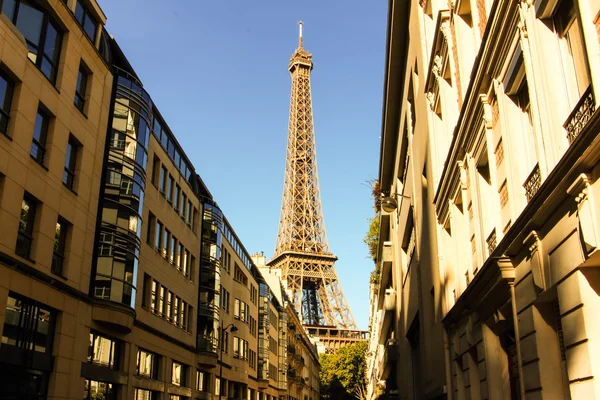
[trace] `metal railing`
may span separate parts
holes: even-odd
[[[577,104],[563,125],[567,132],[567,137],[570,145],[574,142],[590,119],[594,112],[595,104],[591,84],[586,90]]]
[[[538,164],[536,164],[532,171],[522,186],[524,187],[527,200],[529,203],[539,189],[541,185],[541,172]]]

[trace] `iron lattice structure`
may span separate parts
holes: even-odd
[[[310,75],[313,67],[312,55],[303,48],[302,23],[300,22],[299,46],[292,55],[289,66],[292,80],[292,87],[288,133],[287,156],[282,205],[278,234],[274,258],[268,263],[270,267],[280,269],[283,281],[298,313],[307,328],[330,327],[347,333],[358,332],[356,324],[345,298],[334,267],[337,257],[330,252],[326,235],[319,189],[310,82]]]

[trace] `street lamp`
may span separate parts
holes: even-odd
[[[406,196],[401,194],[395,193],[394,193],[390,196],[385,196],[382,194],[380,202],[381,206],[381,207],[385,212],[390,213],[394,211],[398,207],[398,203],[397,199],[398,197],[405,198],[410,198],[410,196]]]
[[[232,323],[224,327],[221,321],[220,328],[220,343],[219,341],[220,348],[220,353],[219,362],[220,366],[219,375],[219,399],[222,398],[222,393],[223,389],[222,382],[222,375],[223,363],[222,359],[224,346],[222,342],[224,339],[224,333],[229,329],[232,334],[238,331],[238,328]]]

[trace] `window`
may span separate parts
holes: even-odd
[[[152,313],[158,313],[159,309],[158,298],[158,289],[160,285],[159,284],[156,280],[153,280],[151,286],[151,298],[150,309]]]
[[[10,116],[10,110],[12,99],[14,87],[14,82],[10,79],[2,72],[0,70],[0,133],[7,135],[8,124]]]
[[[184,254],[183,267],[183,273],[186,277],[189,276],[190,268],[190,260],[191,262],[190,252],[186,249]]]
[[[179,210],[180,212],[180,216],[185,217],[185,207],[187,203],[187,198],[186,194],[182,192],[181,199],[181,205]]]
[[[171,234],[169,230],[165,228],[163,239],[163,257],[166,258],[167,258],[170,253],[169,247],[170,239]]]
[[[6,313],[2,335],[1,343],[36,352],[51,354],[53,341],[54,329],[56,313],[48,307],[31,299],[17,295],[9,292],[6,308]]]
[[[233,337],[233,355],[235,358],[239,358],[244,360],[248,360],[248,349],[249,351],[248,342],[245,340],[237,337]]]
[[[173,235],[171,235],[170,245],[168,253],[169,253],[169,260],[171,264],[175,264],[175,253],[177,249],[177,240],[175,236]]]
[[[571,107],[574,107],[590,84],[590,79],[585,55],[586,55],[582,30],[577,8],[575,6],[573,0],[562,0],[558,6],[553,18],[556,32],[560,40],[560,52],[562,60],[562,65],[565,77],[567,81],[567,91]]]
[[[161,250],[162,241],[163,229],[163,224],[159,221],[156,222],[155,239],[155,246],[156,250]]]
[[[171,383],[177,386],[185,386],[185,367],[183,364],[173,361],[172,366],[172,379]]]
[[[76,4],[75,13],[75,17],[81,26],[88,37],[92,42],[95,42],[98,23],[95,19],[90,13],[88,9],[83,5],[81,0],[77,0]]]
[[[186,223],[189,225],[191,225],[192,220],[192,216],[193,208],[192,204],[190,200],[188,200],[187,208]]]
[[[210,374],[202,371],[197,370],[196,375],[196,385],[195,389],[201,392],[209,392],[210,390]]]
[[[43,165],[46,148],[46,142],[49,122],[49,118],[42,110],[38,109],[35,122],[34,131],[30,153],[31,157],[35,160],[40,164]]]
[[[229,305],[230,295],[228,291],[223,287],[221,287],[221,306],[228,314],[229,312]]]
[[[78,150],[79,145],[75,138],[71,136],[68,141],[67,151],[64,170],[63,179],[63,183],[70,189],[74,189],[74,184],[76,163]]]
[[[177,184],[175,184],[175,192],[173,200],[174,207],[175,211],[178,211],[179,206],[180,202],[180,198],[181,190],[180,186]]]
[[[116,368],[116,360],[118,360],[117,349],[118,345],[116,341],[105,337],[100,334],[93,332],[91,332],[89,336],[89,345],[87,361],[90,363],[110,368]]]
[[[135,388],[134,399],[135,400],[154,400],[158,399],[158,395],[157,392],[152,391],[143,389]]]
[[[156,379],[158,370],[157,367],[157,356],[152,353],[142,349],[138,349],[137,356],[137,363],[136,374],[142,376],[147,377],[152,379]]]
[[[187,331],[188,323],[188,316],[189,316],[187,303],[182,300],[180,300],[180,324],[181,328]]]
[[[182,270],[182,265],[181,263],[183,257],[184,259],[184,255],[187,250],[184,250],[184,247],[182,243],[180,242],[179,242],[177,255],[176,260],[176,266],[178,270]]]
[[[86,97],[87,84],[88,78],[88,73],[83,64],[80,64],[77,77],[76,87],[74,99],[74,103],[77,108],[82,112],[84,112],[84,109]]]
[[[169,322],[170,321],[172,316],[171,311],[171,307],[173,295],[174,294],[170,291],[167,292],[167,293],[166,312],[165,310],[166,318]]]
[[[166,289],[164,286],[161,286],[160,289],[160,293],[158,305],[158,312],[160,316],[164,316],[165,312],[165,303],[164,301]]]
[[[85,380],[84,399],[87,400],[116,400],[116,391],[112,383],[102,382],[90,380]]]
[[[18,255],[26,258],[30,258],[31,247],[33,240],[33,230],[37,205],[34,199],[26,193],[23,198],[22,202],[17,240],[15,252]]]
[[[229,352],[228,351],[228,338],[229,332],[225,330],[222,330],[221,335],[221,350],[225,353]]]
[[[158,187],[159,183],[160,165],[161,163],[159,158],[158,158],[155,154],[153,158],[152,173],[152,182],[155,187]]]
[[[2,11],[16,26],[25,38],[29,52],[28,57],[49,80],[54,83],[59,59],[61,43],[61,34],[56,25],[49,15],[28,1],[22,0],[5,0],[2,5]]]
[[[162,165],[161,169],[159,185],[159,189],[162,194],[164,195],[166,191],[167,170],[164,166],[163,166]]]
[[[257,299],[257,293],[258,295],[257,288],[252,284],[250,284],[250,298],[252,303],[256,305]]]
[[[69,224],[63,219],[59,217],[56,225],[54,242],[53,249],[53,255],[51,268],[51,272],[58,275],[63,275],[63,270],[65,254],[66,240],[67,232]]]
[[[174,296],[173,309],[173,322],[176,326],[177,325],[179,324],[180,310],[179,311],[180,303],[180,299],[178,296]]]
[[[246,286],[247,286],[248,282],[248,280],[245,274],[237,264],[234,264],[234,280]]]
[[[167,201],[172,202],[173,200],[173,194],[174,180],[172,176],[170,175],[169,174],[168,181],[168,185],[166,194],[167,198]]]

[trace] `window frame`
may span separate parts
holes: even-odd
[[[46,150],[50,121],[51,116],[40,107],[39,106],[36,114],[36,120],[33,131],[32,144],[30,150],[30,157],[35,161],[42,166],[44,166],[44,161],[46,153]],[[39,129],[40,131],[39,138],[36,138],[36,134],[38,123],[38,118],[41,118],[41,125]],[[34,146],[36,146],[37,150],[35,155],[33,154]]]
[[[65,160],[65,164],[62,182],[68,188],[73,191],[75,186],[75,182],[77,162],[77,158],[79,150],[80,144],[74,136],[70,135],[68,140]]]
[[[88,91],[88,81],[91,74],[83,62],[81,62],[78,70],[76,83],[74,97],[74,104],[79,111],[85,114],[86,99]]]
[[[12,104],[15,86],[15,81],[8,76],[5,72],[0,69],[0,80],[3,80],[5,83],[5,90],[3,95],[4,101],[0,105],[0,133],[8,137],[10,137],[8,133],[8,129],[10,121],[10,111]]]
[[[63,218],[59,216],[56,224],[57,228],[55,233],[51,271],[54,274],[64,277],[64,265],[67,241],[67,235],[71,224]],[[60,225],[60,233],[58,228]]]
[[[25,192],[22,199],[17,238],[17,243],[15,249],[15,253],[20,256],[29,259],[31,255],[31,249],[33,242],[33,237],[38,201],[32,196],[29,193]],[[22,254],[18,246],[20,240],[27,243],[26,250]],[[23,205],[28,204],[28,208],[26,217],[26,221],[23,221],[23,211],[24,213]]]
[[[137,352],[136,361],[136,375],[146,377],[152,379],[156,379],[158,375],[158,355],[143,348],[139,347]],[[150,373],[144,373],[140,372],[140,367],[142,364],[142,353],[145,353],[148,357],[149,355],[151,360],[150,363]]]
[[[89,336],[90,341],[89,345],[88,350],[87,362],[91,364],[115,370],[119,369],[118,368],[119,362],[119,349],[120,345],[119,341],[94,330],[91,330]],[[95,346],[98,339],[101,339],[110,342],[109,359],[108,363],[106,364],[101,361],[95,360]]]
[[[57,72],[60,61],[63,40],[63,33],[54,19],[46,9],[31,1],[27,1],[25,5],[41,13],[42,17],[40,32],[39,43],[36,45],[27,38],[25,38],[29,53],[28,58],[47,79],[54,85],[56,82]],[[51,58],[46,53],[46,41],[48,37],[48,29],[49,25],[56,33],[56,45],[53,53]],[[23,0],[14,0],[13,16],[5,15],[25,37],[24,33],[18,28],[19,14]],[[44,70],[44,59],[50,66],[51,69],[49,77]],[[34,57],[35,57],[35,62],[32,58],[32,48],[36,50]]]
[[[75,18],[79,24],[88,39],[95,45],[95,42],[98,35],[98,27],[100,24],[94,16],[90,12],[87,6],[83,4],[81,0],[76,0],[76,2],[74,14]],[[92,21],[94,25],[94,32],[93,37],[90,37],[86,28],[86,23],[88,19]],[[81,18],[81,22],[78,14],[78,10],[80,9],[82,13]],[[80,6],[80,8],[77,7]]]

